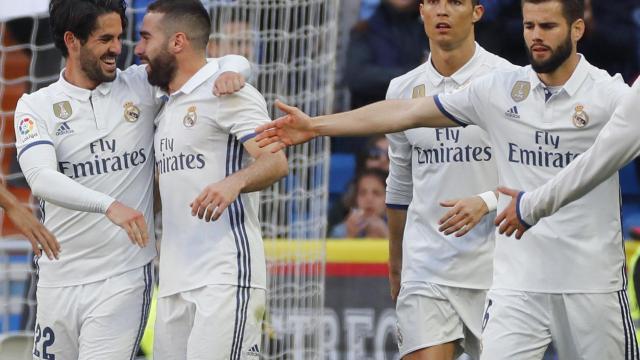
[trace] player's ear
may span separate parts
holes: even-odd
[[[472,21],[474,24],[481,20],[482,17],[485,11],[485,10],[484,6],[479,4],[477,5],[473,5],[473,0],[472,2],[473,10]]]
[[[584,35],[586,27],[585,23],[583,19],[577,19],[571,26],[571,32],[572,40],[577,43]]]
[[[183,51],[185,48],[187,44],[188,40],[186,34],[183,32],[178,32],[173,35],[172,41],[170,41],[171,46],[174,53],[178,53]]]
[[[69,53],[76,52],[74,51],[80,50],[79,49],[82,44],[81,44],[79,39],[70,31],[66,31],[63,36],[63,39]]]

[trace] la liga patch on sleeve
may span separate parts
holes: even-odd
[[[17,128],[17,134],[19,138],[19,143],[24,143],[32,141],[40,138],[38,128],[34,120],[30,118],[26,117],[18,121]]]

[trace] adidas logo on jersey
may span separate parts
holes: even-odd
[[[505,116],[509,118],[516,119],[520,119],[520,115],[519,115],[517,106],[514,106],[505,112]]]
[[[259,358],[260,354],[259,346],[256,344],[255,343],[246,353],[247,357],[254,357]]]
[[[66,122],[62,122],[56,131],[56,136],[60,136],[74,133],[74,131]]]

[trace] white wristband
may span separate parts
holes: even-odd
[[[498,201],[493,191],[489,191],[476,195],[478,196],[484,201],[488,208],[489,212],[495,211],[497,209],[497,205]]]

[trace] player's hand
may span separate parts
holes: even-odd
[[[500,193],[511,197],[511,200],[509,204],[497,217],[494,224],[499,228],[499,233],[510,237],[515,231],[515,238],[519,240],[527,229],[520,221],[517,215],[517,197],[520,192],[519,190],[510,189],[505,187],[499,187],[498,190]]]
[[[389,231],[387,223],[381,217],[377,216],[371,216],[365,218],[365,232],[367,238],[376,238],[385,239],[389,237]]]
[[[123,228],[127,233],[132,243],[142,247],[146,246],[149,240],[147,226],[146,222],[142,213],[125,205],[118,201],[114,201],[109,207],[105,215],[115,224]]]
[[[451,209],[444,214],[439,221],[439,231],[447,235],[455,233],[455,237],[460,237],[466,234],[477,225],[486,214],[490,212],[484,200],[479,195],[466,198],[442,201],[440,205]]]
[[[228,206],[239,196],[241,189],[241,185],[237,181],[233,181],[226,178],[219,182],[208,185],[204,189],[194,201],[190,204],[192,216],[198,216],[199,219],[203,219],[208,222],[211,221],[216,221]]]
[[[360,209],[355,208],[350,211],[345,221],[347,237],[351,238],[355,238],[360,236],[363,232],[366,226],[366,221],[364,217],[364,212]]]
[[[389,278],[390,292],[391,298],[394,303],[396,302],[398,297],[401,285],[401,268],[393,266],[390,261],[389,268]]]
[[[289,146],[300,144],[308,141],[319,135],[313,130],[311,117],[295,107],[289,106],[277,100],[274,105],[287,114],[269,123],[256,128],[257,137],[255,139],[260,147],[264,147],[275,142],[277,145],[273,147],[272,152],[274,153],[283,149]]]
[[[244,87],[245,83],[245,79],[242,74],[230,71],[227,71],[219,75],[214,84],[213,94],[216,96],[220,96],[232,94],[240,90]]]
[[[25,235],[31,244],[34,255],[41,256],[43,249],[49,260],[58,259],[61,251],[60,246],[57,240],[31,212],[28,208],[16,202],[15,206],[5,209],[5,213],[20,232]]]

